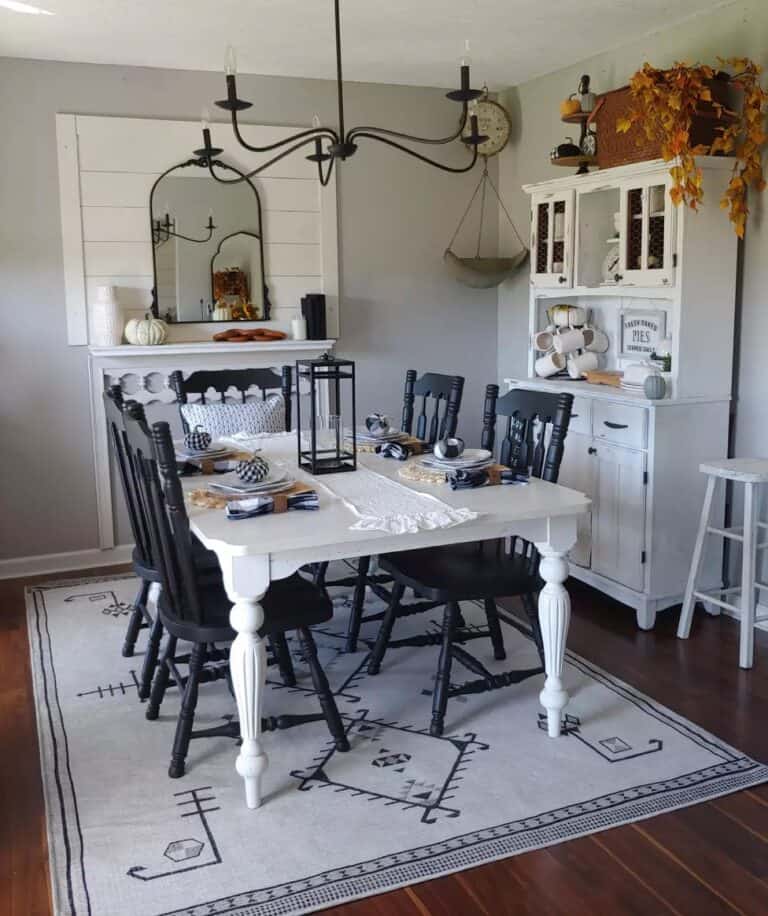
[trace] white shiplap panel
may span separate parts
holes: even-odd
[[[296,211],[307,212],[320,212],[320,199],[318,183],[313,181],[277,178],[262,178],[253,181],[259,192],[264,210]]]
[[[153,268],[151,247],[148,243],[131,242],[84,242],[85,269],[86,277],[118,275],[153,275]]]
[[[76,116],[82,169],[124,172],[161,172],[175,164],[192,157],[192,152],[203,144],[200,122],[90,116]],[[247,172],[277,154],[278,150],[263,154],[250,153],[239,146],[229,123],[212,122],[210,126],[213,145],[224,149],[221,159]],[[316,166],[304,157],[313,150],[309,146],[268,167],[271,176],[312,179],[316,178]],[[250,145],[264,146],[285,138],[292,133],[305,130],[306,126],[288,127],[257,125],[243,125],[240,132]]]
[[[150,174],[141,174],[85,171],[81,170],[80,180],[82,205],[86,207],[133,207],[147,209],[151,188],[157,176]]]
[[[319,245],[273,244],[268,242],[264,245],[265,271],[268,276],[287,276],[296,277],[317,276],[322,274],[322,253]]]
[[[319,244],[321,240],[321,222],[319,213],[311,212],[302,212],[268,211],[263,214],[263,223],[264,237],[271,243],[306,243]]]
[[[127,316],[140,313],[149,307],[153,280],[148,205],[150,190],[160,173],[173,164],[189,158],[191,137],[192,147],[199,145],[199,124],[184,122],[99,117],[57,116],[68,121],[75,158],[66,163],[66,152],[59,143],[62,202],[68,194],[78,205],[72,210],[77,221],[76,232],[64,225],[65,250],[77,248],[77,256],[70,258],[70,274],[76,268],[81,293],[71,296],[67,286],[68,323],[84,322],[97,285],[116,285],[118,298]],[[338,304],[336,198],[335,175],[327,188],[321,189],[312,167],[303,158],[303,151],[270,168],[269,173],[254,180],[261,196],[264,221],[266,271],[275,317],[286,330],[292,317],[298,316],[301,296],[308,292],[325,291],[328,298],[328,325],[336,337]],[[248,141],[264,144],[284,136],[286,128],[254,127],[245,131]],[[195,325],[172,327],[171,339],[193,339]],[[259,158],[241,150],[242,158],[222,157],[247,170]],[[227,126],[216,124],[213,133],[214,142],[228,149]],[[189,177],[205,177],[204,170],[192,169],[179,173]]]
[[[298,317],[300,309],[301,298],[308,293],[320,291],[322,286],[322,276],[288,277],[277,277],[267,276],[270,300],[274,309],[278,309],[282,311],[291,309],[296,310],[296,314],[291,317]]]
[[[131,207],[86,207],[82,207],[83,237],[84,242],[150,242],[149,212],[147,208]]]

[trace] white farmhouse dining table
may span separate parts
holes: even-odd
[[[285,462],[299,479],[316,487],[321,505],[318,511],[294,511],[235,521],[228,520],[223,509],[190,508],[190,527],[201,542],[218,556],[227,593],[233,604],[229,620],[237,635],[230,649],[229,662],[239,717],[242,741],[235,768],[244,781],[247,807],[256,809],[262,801],[262,779],[269,763],[260,739],[262,700],[266,685],[266,649],[259,632],[265,616],[260,603],[272,581],[289,576],[307,564],[426,547],[514,536],[533,542],[541,555],[540,575],[545,584],[539,596],[539,613],[545,657],[545,682],[539,698],[547,714],[549,737],[560,736],[562,712],[569,699],[561,678],[570,614],[570,599],[564,584],[569,572],[567,553],[577,539],[577,518],[589,509],[590,501],[581,493],[536,479],[524,486],[493,486],[454,492],[447,486],[405,481],[396,474],[401,462],[368,454],[358,454],[358,464],[415,490],[433,495],[451,506],[473,510],[478,517],[451,527],[398,534],[353,530],[357,517],[342,499],[332,496],[334,474],[316,478],[297,470],[296,439],[289,437],[265,442],[263,455]],[[187,478],[185,488],[200,487],[201,478]]]

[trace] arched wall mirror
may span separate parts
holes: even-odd
[[[270,305],[264,270],[262,209],[258,191],[250,179],[233,185],[218,182],[209,175],[204,160],[192,159],[172,167],[158,177],[150,192],[150,212],[153,252],[154,280],[153,312],[160,317],[174,323],[210,321],[264,321],[270,318]],[[217,166],[244,177],[238,169],[217,161]]]

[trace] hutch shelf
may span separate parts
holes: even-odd
[[[699,212],[674,207],[669,198],[669,164],[657,160],[523,186],[531,198],[530,340],[527,377],[505,379],[508,386],[572,392],[576,398],[559,482],[588,494],[593,501],[591,515],[582,522],[579,540],[571,555],[571,574],[635,609],[640,628],[651,629],[657,612],[681,602],[696,534],[705,481],[697,469],[702,460],[726,457],[730,406],[738,239],[718,204],[733,162],[723,157],[701,157],[705,200]],[[643,394],[562,377],[535,378],[533,335],[548,324],[547,307],[563,303],[585,308],[591,323],[609,335],[609,351],[599,356],[600,368],[621,369],[645,357],[621,355],[621,317],[627,311],[660,315],[671,343],[671,371],[666,373],[667,397],[649,401]],[[707,588],[721,585],[722,554],[714,546],[705,562]]]

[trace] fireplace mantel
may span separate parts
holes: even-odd
[[[102,550],[115,547],[115,538],[108,436],[103,404],[103,390],[111,384],[119,384],[125,388],[128,396],[145,404],[174,402],[175,395],[168,385],[168,377],[172,371],[180,370],[186,375],[200,369],[273,368],[279,370],[284,365],[291,365],[300,359],[314,359],[334,349],[335,340],[310,340],[302,341],[288,339],[266,342],[232,343],[205,341],[163,344],[155,346],[122,345],[111,347],[89,347],[89,356],[92,420],[92,432],[98,515],[99,545]]]

